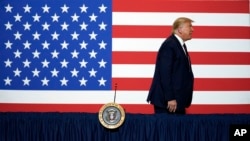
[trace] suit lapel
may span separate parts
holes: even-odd
[[[191,64],[188,52],[185,52],[188,54],[185,54],[185,53],[181,44],[177,38],[176,39],[175,35],[172,35],[171,38],[173,38],[176,42],[178,46],[176,47],[181,51],[179,52],[183,52],[181,53],[186,59],[186,63],[188,68],[189,66],[189,69]]]
[[[185,57],[186,55],[181,44],[177,38],[176,38],[174,34],[170,37],[174,39],[178,46],[176,47],[181,51],[179,52],[183,52],[182,53]]]

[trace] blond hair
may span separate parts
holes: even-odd
[[[172,29],[172,33],[174,34],[177,29],[184,23],[190,22],[189,23],[195,22],[191,19],[186,17],[180,17],[176,19],[173,24]]]

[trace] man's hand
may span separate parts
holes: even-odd
[[[177,108],[177,104],[176,100],[170,100],[172,101],[168,101],[167,106],[168,111],[169,109],[169,112],[175,112]]]

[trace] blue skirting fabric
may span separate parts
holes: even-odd
[[[125,121],[118,129],[108,129],[101,125],[98,118],[98,113],[0,113],[0,141],[229,141],[229,131],[230,125],[239,124],[250,125],[250,114],[230,114],[208,115],[177,115],[155,114],[132,114],[126,113]]]

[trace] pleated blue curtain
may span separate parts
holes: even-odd
[[[98,118],[98,114],[84,113],[0,113],[0,141],[229,141],[229,127],[233,124],[250,124],[250,115],[176,115],[171,115],[159,114],[155,115],[133,114],[126,113],[126,118],[122,126],[116,129],[107,129],[100,124]]]

